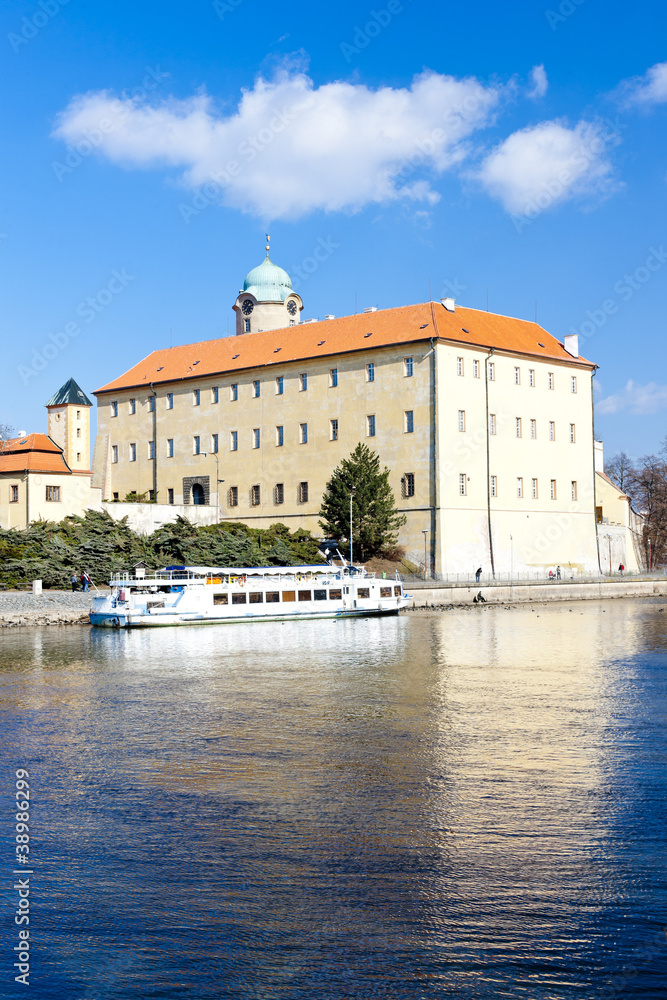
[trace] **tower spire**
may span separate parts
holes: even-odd
[[[266,233],[266,237],[267,243],[265,247],[267,260],[269,256],[270,244],[270,235]]]

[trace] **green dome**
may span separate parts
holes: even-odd
[[[277,266],[270,260],[267,249],[266,258],[260,265],[252,269],[246,276],[242,291],[251,293],[259,301],[283,302],[292,291],[291,279],[285,270]]]

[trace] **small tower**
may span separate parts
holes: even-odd
[[[248,273],[233,308],[236,314],[236,334],[252,333],[298,325],[303,304],[300,296],[293,291],[291,280],[287,272],[274,264],[269,258],[270,238],[267,233],[266,256],[264,261]]]
[[[74,380],[70,378],[52,397],[46,405],[48,413],[48,433],[52,440],[63,449],[65,460],[73,472],[88,472],[90,468],[90,411],[93,404]]]

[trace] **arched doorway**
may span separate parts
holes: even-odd
[[[192,503],[195,505],[205,505],[205,498],[204,489],[202,485],[198,483],[194,483],[192,487]]]

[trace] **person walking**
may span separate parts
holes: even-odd
[[[81,574],[81,589],[83,592],[87,592],[89,588],[89,578],[85,570]]]
[[[559,580],[561,579],[561,570],[560,566],[557,566],[556,573],[556,579]]]
[[[619,566],[619,572],[621,576],[623,575],[625,567],[624,564],[621,563]]]
[[[482,567],[480,566],[477,570],[475,574],[475,577],[476,583],[479,583],[481,578],[482,572]]]
[[[78,591],[78,584],[77,577],[75,573],[73,573],[71,577],[71,586],[72,592],[74,592]]]

